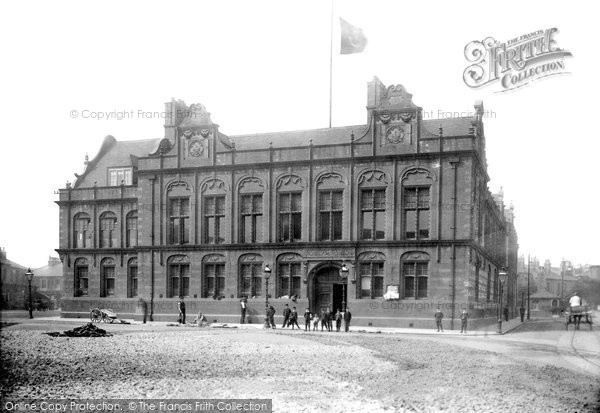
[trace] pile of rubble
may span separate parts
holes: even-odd
[[[87,323],[86,325],[69,330],[61,332],[56,332],[44,333],[53,337],[108,337],[113,336],[105,330],[97,327],[92,323]]]

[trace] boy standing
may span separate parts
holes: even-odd
[[[437,332],[443,332],[443,326],[442,322],[443,318],[443,314],[439,308],[436,311],[434,316],[436,324],[437,330]]]

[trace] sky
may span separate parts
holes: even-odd
[[[26,0],[0,3],[0,119],[2,127],[0,153],[0,245],[6,249],[8,258],[24,266],[42,267],[58,245],[58,211],[56,191],[83,171],[86,152],[92,160],[107,134],[121,141],[163,137],[163,103],[175,98],[204,104],[225,135],[328,127],[329,119],[330,1],[155,1],[51,2]],[[599,61],[593,2],[579,2],[576,8],[557,1],[454,2],[338,1],[334,4],[333,127],[366,123],[366,84],[376,75],[386,85],[403,84],[427,118],[472,111],[475,100],[482,100],[487,111],[484,118],[490,191],[504,190],[506,204],[514,203],[520,251],[558,265],[562,257],[577,264],[600,264],[597,236],[600,232],[599,189],[597,106]],[[574,55],[564,60],[566,74],[548,77],[510,92],[499,93],[499,84],[474,89],[467,86],[462,77],[468,64],[463,51],[469,42],[491,37],[501,42],[554,26],[556,45]],[[361,29],[369,40],[363,54],[339,55],[339,16]],[[134,114],[118,119],[119,113]]]

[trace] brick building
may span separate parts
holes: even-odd
[[[3,247],[0,247],[0,309],[27,309],[27,305],[29,284],[25,274],[27,272],[27,268],[8,259],[6,251]]]
[[[238,322],[240,297],[248,296],[249,321],[262,323],[266,285],[262,271],[267,264],[273,271],[268,283],[269,300],[280,312],[284,303],[293,303],[301,311],[307,307],[314,311],[329,306],[340,308],[344,300],[352,311],[354,324],[381,326],[430,326],[435,308],[442,307],[447,319],[455,320],[464,307],[480,322],[495,320],[499,270],[507,266],[510,274],[506,290],[510,306],[515,307],[517,242],[512,213],[488,191],[482,104],[476,102],[474,116],[424,121],[421,110],[401,85],[385,87],[376,77],[368,85],[367,124],[303,131],[226,136],[202,105],[173,101],[166,103],[165,137],[159,140],[119,141],[108,135],[99,151],[73,185],[60,190],[60,245],[58,251],[64,263],[64,294],[62,308],[64,316],[85,316],[89,307],[100,302],[126,316],[139,312],[137,303],[144,299],[154,320],[175,320],[177,296],[185,296],[189,312],[203,311],[212,320]],[[338,274],[344,265],[350,270],[346,284]]]

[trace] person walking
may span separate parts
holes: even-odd
[[[348,332],[352,316],[350,311],[349,308],[346,308],[344,314],[344,326],[345,332]]]
[[[186,312],[186,307],[183,296],[180,296],[180,298],[177,304],[179,313],[179,321],[181,324],[185,324]]]
[[[338,309],[335,315],[336,327],[336,332],[340,332],[341,325],[342,319],[342,315],[339,309]]]
[[[525,310],[525,309],[522,305],[519,310],[520,314],[521,322],[524,322]]]
[[[443,332],[443,324],[442,322],[443,318],[443,314],[439,308],[436,311],[434,316],[436,324],[437,330],[437,332]]]
[[[507,322],[509,321],[509,311],[508,307],[504,307],[503,312],[506,323]]]
[[[298,327],[299,331],[300,330],[300,326],[298,324],[298,313],[295,306],[293,308],[291,311],[289,318],[288,325],[291,325],[293,331],[294,329],[294,325]]]
[[[242,297],[242,298],[240,301],[241,318],[240,322],[241,324],[245,324],[245,319],[247,307],[247,297]]]
[[[284,328],[287,326],[289,326],[289,321],[291,313],[291,311],[287,303],[285,306],[283,312],[284,322],[283,320],[282,328]]]
[[[274,319],[274,316],[276,312],[275,308],[271,305],[270,304],[268,311],[268,318],[272,329],[275,329],[276,327]]]
[[[334,314],[330,307],[327,307],[327,312],[326,310],[327,315],[327,319],[328,331],[331,332],[332,330],[332,326],[334,318]]]
[[[468,314],[466,310],[463,310],[461,316],[460,315],[461,325],[461,333],[465,333],[467,332],[467,328]]]
[[[311,318],[311,314],[309,308],[306,308],[304,315],[305,321],[305,331],[310,331]]]
[[[316,313],[312,315],[313,329],[312,331],[316,331],[318,330],[319,322],[319,315]]]

